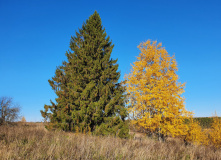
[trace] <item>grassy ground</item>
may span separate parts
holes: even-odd
[[[138,159],[162,159],[175,160],[173,159],[181,160],[179,159],[188,160],[193,159],[216,160],[221,159],[221,150],[217,150],[214,148],[202,146],[195,146],[193,145],[185,146],[181,141],[172,139],[163,143],[146,138],[138,139],[128,139],[128,140],[111,137],[101,137],[89,135],[67,133],[60,131],[50,132],[45,129],[42,124],[38,123],[29,124],[22,124],[11,126],[0,126],[0,159],[40,159],[63,159],[101,159]]]

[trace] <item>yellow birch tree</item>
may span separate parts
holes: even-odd
[[[184,91],[185,84],[178,82],[178,76],[176,73],[178,70],[176,61],[173,55],[171,58],[166,50],[166,49],[162,47],[162,44],[155,41],[148,40],[148,41],[142,43],[137,47],[141,50],[136,62],[132,66],[131,72],[126,76],[126,81],[128,97],[128,110],[130,114],[133,118],[133,122],[151,132],[156,133],[160,136],[164,135],[168,135],[175,136],[185,135],[188,126],[184,124],[185,118],[190,117],[192,113],[186,110],[184,104],[184,99],[181,95]]]
[[[185,135],[184,141],[187,142],[192,143],[198,145],[202,145],[200,144],[207,145],[208,145],[209,142],[208,135],[202,128],[199,123],[199,122],[193,120],[195,119],[191,118],[190,118],[188,123],[187,124],[188,127],[187,128]]]
[[[213,145],[218,148],[221,148],[221,119],[216,116],[213,118],[213,124],[212,122],[211,130],[209,135],[210,137],[210,141],[212,144]]]
[[[21,122],[26,122],[26,120],[24,116],[23,116],[21,120]]]

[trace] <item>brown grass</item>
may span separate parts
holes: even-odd
[[[180,141],[172,139],[164,143],[145,138],[136,140],[132,139],[128,139],[128,140],[111,137],[101,137],[89,135],[67,133],[60,131],[50,132],[45,129],[42,124],[31,124],[27,123],[14,126],[0,126],[0,159],[45,159],[85,159],[83,160],[90,159],[127,159],[156,159],[181,160],[179,159],[188,160],[193,159],[216,160],[221,159],[221,150],[217,150],[214,148],[202,146],[196,146],[192,145],[186,146]]]

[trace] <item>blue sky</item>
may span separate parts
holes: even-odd
[[[195,116],[211,116],[216,110],[219,116],[221,116],[221,73],[221,47],[220,43],[221,31],[221,1],[194,1],[188,0],[170,1],[160,0],[156,1],[152,0],[99,1],[41,0],[13,0],[0,0],[0,96],[10,96],[22,106],[22,113],[26,118],[27,121],[42,121],[40,111],[45,104],[49,104],[50,99],[54,100],[56,96],[49,85],[48,80],[54,75],[56,67],[61,65],[62,61],[66,60],[65,53],[69,48],[70,37],[75,35],[75,31],[81,28],[83,22],[96,10],[101,15],[102,23],[115,46],[112,54],[112,58],[118,58],[119,69],[121,72],[121,80],[123,80],[124,75],[130,71],[130,64],[134,62],[139,53],[137,47],[140,43],[149,39],[156,40],[162,43],[170,55],[175,54],[179,69],[178,74],[181,82],[186,82],[186,87],[184,95],[186,99],[186,108],[195,112]]]

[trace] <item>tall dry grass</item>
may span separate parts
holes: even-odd
[[[128,140],[111,137],[101,137],[89,135],[66,133],[61,131],[49,132],[40,124],[35,124],[27,125],[27,122],[25,125],[7,126],[0,126],[0,159],[45,159],[82,159],[119,159],[156,159],[180,160],[181,159],[186,160],[195,159],[210,160],[208,159],[216,160],[221,159],[221,151],[214,148],[202,146],[196,146],[192,145],[186,146],[180,141],[173,139],[164,143],[152,140],[147,138],[140,140],[128,139]]]

